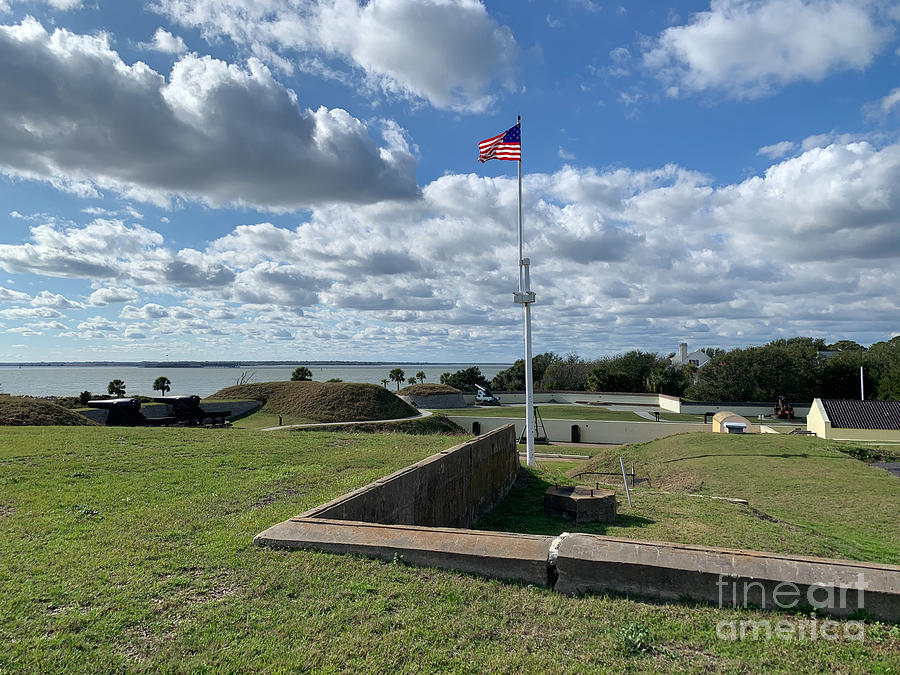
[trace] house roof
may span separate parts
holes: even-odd
[[[839,428],[890,430],[900,430],[900,401],[857,400],[853,399],[823,399],[822,403],[832,427]]]
[[[709,356],[702,350],[695,350],[695,351],[688,353],[685,357],[683,362],[679,354],[677,354],[671,358],[672,365],[680,365],[688,363],[692,360],[698,361],[698,366],[701,367],[710,361]]]

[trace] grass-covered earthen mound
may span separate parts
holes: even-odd
[[[255,383],[228,387],[217,392],[210,397],[219,400],[253,399],[265,402],[262,410],[281,415],[288,415],[313,422],[345,422],[403,418],[415,415],[419,412],[385,388],[377,385],[358,383],[339,383],[303,381]]]
[[[436,395],[455,394],[462,393],[460,390],[448,385],[436,383],[419,383],[402,388],[398,393],[400,395],[415,395],[419,396]]]
[[[5,426],[82,426],[95,425],[94,422],[81,415],[56,404],[44,400],[18,397],[0,397],[0,425]]]

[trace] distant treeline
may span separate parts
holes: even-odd
[[[774,401],[781,395],[794,402],[808,402],[815,398],[860,398],[860,367],[863,368],[865,398],[900,399],[900,335],[889,341],[875,343],[867,348],[849,339],[827,344],[821,339],[802,337],[775,340],[763,346],[733,349],[703,348],[711,360],[702,369],[692,365],[672,365],[672,357],[636,350],[618,355],[589,360],[572,353],[565,357],[549,352],[535,356],[532,361],[535,390],[647,392],[669,394],[696,400],[719,401]],[[509,368],[500,372],[489,382],[476,366],[441,376],[441,382],[466,391],[473,391],[475,383],[500,391],[522,391],[525,387],[525,360],[518,360]]]

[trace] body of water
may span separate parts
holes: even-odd
[[[16,395],[51,396],[71,396],[87,390],[95,394],[107,394],[107,384],[114,379],[123,379],[128,395],[159,395],[151,387],[158,376],[166,376],[171,382],[171,394],[195,394],[207,396],[225,387],[234,385],[243,374],[249,374],[252,382],[280,381],[289,380],[295,366],[271,366],[179,368],[120,366],[0,366],[0,391]],[[326,381],[332,378],[339,378],[345,382],[360,382],[380,385],[392,369],[398,367],[404,370],[407,379],[422,371],[426,374],[426,383],[438,383],[442,373],[468,368],[474,364],[386,364],[382,365],[345,365],[323,366],[309,365],[314,381]],[[488,381],[508,364],[477,364]],[[396,392],[397,384],[389,381],[388,388]]]

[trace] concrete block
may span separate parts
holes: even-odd
[[[558,515],[577,523],[592,522],[615,522],[616,516],[616,497],[613,491],[580,486],[553,486],[546,491],[544,497],[544,509],[547,514]]]
[[[437,528],[342,521],[329,519],[297,517],[278,524],[254,537],[254,544],[283,548],[306,549],[345,554],[349,553],[390,561],[397,555],[403,556],[404,561],[412,565],[462,571],[488,577],[513,580],[544,586],[550,586],[548,553],[552,537],[446,528]]]
[[[665,600],[693,599],[709,602],[721,607],[748,606],[770,609],[812,606],[829,615],[846,617],[861,609],[878,620],[900,621],[900,566],[872,563],[791,556],[770,553],[654,542],[642,542],[596,535],[569,534],[560,542],[556,559],[557,581],[554,589],[565,594],[604,591],[614,591]]]

